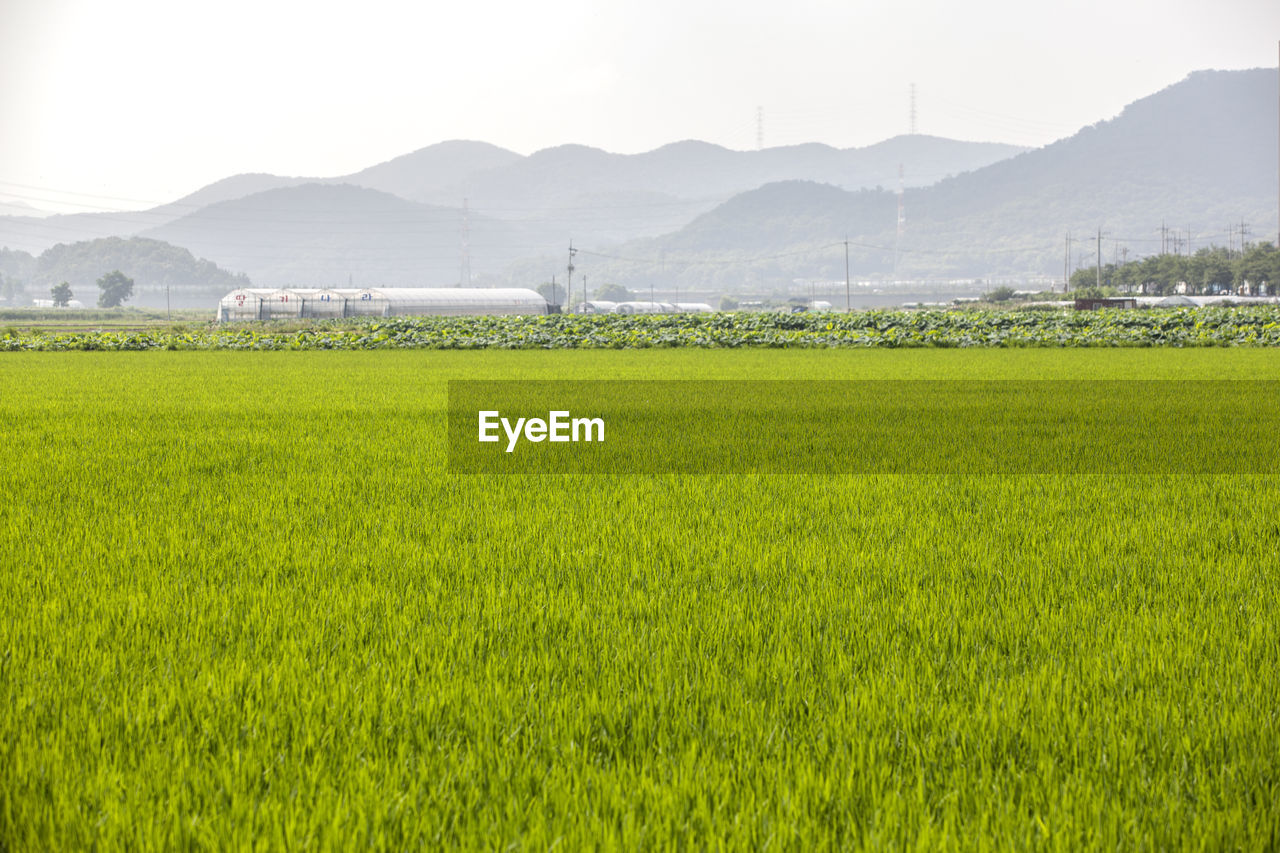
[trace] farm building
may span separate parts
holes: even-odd
[[[349,288],[315,289],[294,288],[274,289],[245,288],[230,292],[219,301],[218,320],[222,322],[295,318],[378,317],[442,315],[548,314],[549,310],[546,300],[534,290],[515,288]]]
[[[1074,300],[1074,310],[1098,310],[1112,308],[1132,309],[1138,306],[1137,298],[1129,297],[1079,297]]]

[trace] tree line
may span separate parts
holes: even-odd
[[[1241,295],[1275,295],[1280,283],[1280,249],[1267,241],[1245,246],[1243,251],[1216,246],[1203,248],[1190,255],[1160,254],[1121,264],[1104,264],[1101,271],[1102,295],[1119,292],[1164,295],[1179,293],[1202,295],[1229,292]],[[1094,294],[1098,289],[1098,270],[1097,265],[1076,270],[1070,277],[1071,291],[1081,294]]]

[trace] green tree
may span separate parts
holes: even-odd
[[[1160,288],[1157,292],[1161,294],[1171,294],[1176,292],[1179,284],[1189,281],[1188,259],[1180,255],[1166,254],[1157,256],[1156,273],[1156,278]]]
[[[718,308],[722,311],[730,311],[738,309],[739,303],[737,299],[729,295],[722,295]]]
[[[1232,263],[1225,248],[1215,247],[1202,249],[1193,256],[1193,267],[1189,281],[1197,291],[1202,293],[1229,287],[1233,279]]]
[[[606,301],[621,302],[631,301],[632,295],[630,291],[622,285],[616,284],[605,284],[596,290],[594,298],[598,300]]]
[[[1248,247],[1243,257],[1237,260],[1235,266],[1235,280],[1239,285],[1247,282],[1255,294],[1265,282],[1269,293],[1275,294],[1277,284],[1280,283],[1280,251],[1269,242],[1262,242]]]
[[[55,307],[66,307],[74,295],[68,282],[64,281],[54,287],[50,291]]]
[[[117,307],[132,296],[134,283],[132,279],[126,276],[117,269],[103,276],[96,281],[101,292],[98,302],[98,308],[112,308]]]
[[[1002,302],[1007,301],[1013,298],[1015,294],[1013,289],[1006,286],[1001,286],[983,295],[983,297],[986,301],[995,302]]]
[[[537,292],[541,295],[550,303],[554,305],[559,305],[563,303],[565,295],[565,289],[563,285],[553,282],[547,282],[540,285],[536,288]]]

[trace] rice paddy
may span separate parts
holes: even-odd
[[[448,379],[1280,379],[1280,352],[1269,349],[746,350],[6,354],[0,360],[0,419],[6,443],[0,501],[0,849],[553,848],[1273,849],[1280,841],[1280,490],[1273,474],[1243,473],[463,475],[447,468],[446,391]],[[1151,442],[1177,442],[1166,427]]]

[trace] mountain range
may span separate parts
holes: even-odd
[[[1014,146],[907,135],[857,150],[808,145],[740,152],[701,142],[675,143],[645,154],[623,155],[577,145],[558,146],[526,157],[483,142],[446,141],[345,176],[324,179],[247,173],[223,179],[174,202],[145,211],[0,218],[0,245],[34,254],[52,246],[110,236],[139,235],[175,243],[264,285],[332,284],[358,278],[369,284],[455,284],[461,274],[464,242],[468,246],[474,283],[497,282],[513,261],[577,240],[605,244],[673,231],[736,194],[781,178],[806,178],[855,187],[896,180],[897,163],[908,159],[920,165],[905,180],[916,185],[984,165],[1021,151]]]
[[[447,285],[459,282],[467,256],[472,283],[532,285],[563,272],[571,239],[580,250],[577,268],[594,282],[729,291],[786,286],[795,279],[843,279],[846,247],[854,277],[1061,277],[1065,263],[1090,265],[1100,245],[1106,258],[1178,250],[1274,235],[1276,226],[1278,91],[1276,69],[1198,72],[1065,139],[1035,150],[909,134],[856,150],[814,144],[738,152],[697,141],[677,142],[643,154],[619,155],[575,144],[523,156],[483,142],[443,142],[342,177],[314,178],[251,174],[228,177],[179,200],[146,211],[45,217],[0,216],[0,246],[38,254],[54,245],[107,236],[142,236],[182,247],[260,285]]]
[[[1280,95],[1275,68],[1244,71],[1203,71],[1127,107],[1121,114],[1053,144],[902,194],[902,230],[898,230],[898,196],[885,190],[852,192],[827,184],[795,181],[765,186],[738,196],[668,235],[625,243],[598,260],[593,275],[631,286],[730,288],[736,281],[755,286],[797,279],[844,279],[846,238],[854,277],[945,278],[1010,276],[1061,280],[1070,235],[1071,266],[1094,266],[1100,240],[1104,261],[1218,245],[1240,244],[1241,224],[1247,241],[1276,240]]]

